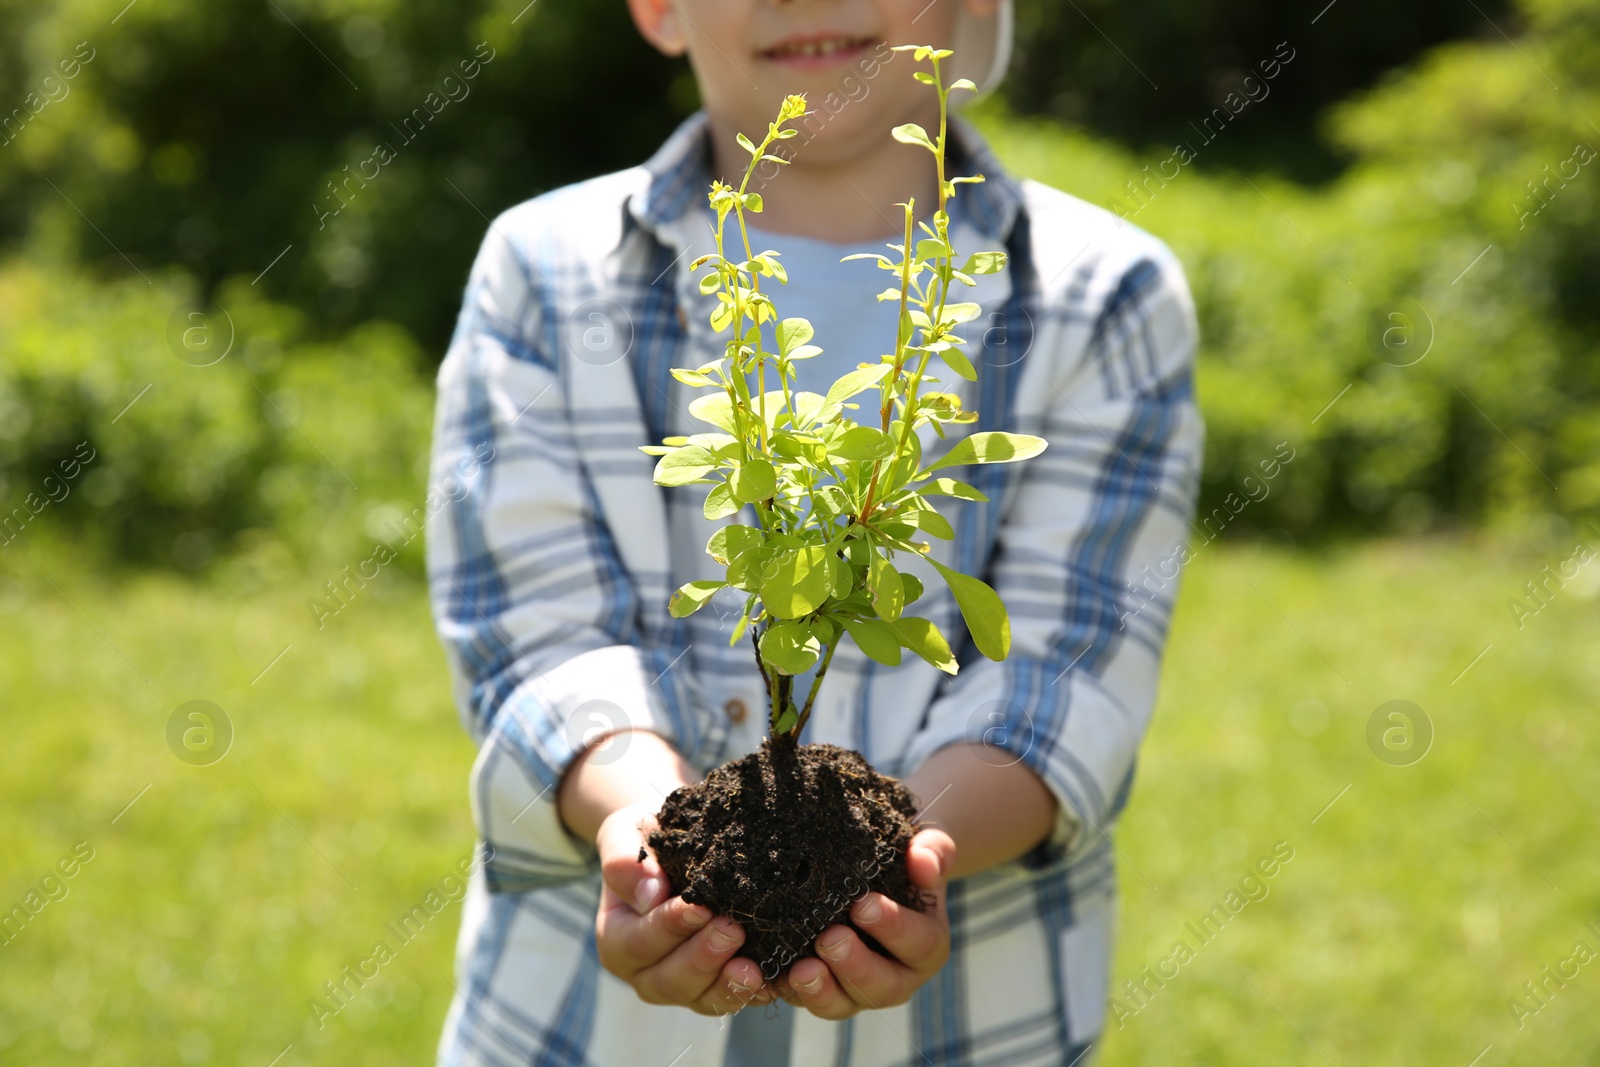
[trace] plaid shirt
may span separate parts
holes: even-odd
[[[713,575],[701,486],[660,490],[641,445],[705,429],[685,413],[695,395],[668,372],[718,358],[723,350],[687,262],[711,248],[707,125],[703,113],[687,120],[646,165],[553,191],[505,211],[486,234],[440,376],[427,525],[431,599],[464,722],[480,747],[469,786],[476,825],[491,854],[468,895],[458,949],[459,983],[440,1046],[441,1064],[719,1067],[727,1021],[643,1002],[598,964],[593,925],[601,886],[594,844],[574,839],[559,822],[555,792],[563,768],[596,732],[629,725],[659,731],[702,772],[754,749],[765,725],[762,685],[746,641],[727,643],[740,604],[720,600],[685,621],[668,616],[668,595],[680,583]],[[996,760],[1026,763],[1060,802],[1052,835],[1022,859],[950,884],[951,959],[907,1004],[833,1023],[800,1013],[791,1040],[792,1063],[863,1066],[1086,1064],[1105,1017],[1115,898],[1111,828],[1129,792],[1135,756],[1153,707],[1160,658],[1198,478],[1203,429],[1191,389],[1197,327],[1182,269],[1160,241],[1065,193],[1008,177],[969,127],[956,123],[953,173],[986,173],[987,184],[961,186],[957,249],[1005,248],[1010,265],[974,291],[985,315],[967,329],[979,381],[956,383],[979,422],[924,444],[931,459],[966,430],[1009,430],[1047,437],[1049,450],[1028,463],[965,468],[989,502],[939,501],[958,536],[933,545],[940,562],[988,579],[1010,608],[1011,658],[1000,664],[976,657],[949,592],[928,568],[918,612],[936,621],[960,652],[960,675],[950,679],[915,657],[890,670],[845,647],[836,655],[803,739],[855,747],[883,772],[905,776],[942,745],[982,740]]]

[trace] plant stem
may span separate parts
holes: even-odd
[[[819,691],[823,679],[828,669],[835,651],[842,638],[842,634],[837,638],[828,644],[817,673],[809,690],[805,704],[798,717],[796,725],[793,731],[793,735],[797,740],[811,713],[814,701]]]
[[[759,640],[760,636],[759,627],[751,625],[750,629],[753,651],[757,665],[769,694],[769,703],[775,702],[776,680],[776,671],[769,672],[765,665],[760,650]]]
[[[938,57],[933,58],[934,82],[938,90],[940,115],[939,132],[935,153],[939,191],[939,204],[935,217],[937,235],[945,248],[949,250],[947,201],[948,195],[945,173],[948,114],[948,94],[940,77]],[[924,347],[915,373],[911,377],[902,414],[902,431],[891,461],[891,469],[900,459],[914,426],[919,387],[931,355]],[[933,343],[943,336],[942,317],[948,294],[949,280],[947,270],[939,278],[940,285],[937,309],[933,307],[931,288],[924,302],[924,312],[932,311],[929,344]],[[948,253],[943,258],[947,266],[953,259]]]

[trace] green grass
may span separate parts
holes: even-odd
[[[1312,1064],[1464,1067],[1491,1044],[1480,1064],[1588,1064],[1600,1059],[1600,958],[1592,962],[1519,1031],[1506,1002],[1583,940],[1599,951],[1600,857],[1595,848],[1600,776],[1594,694],[1600,690],[1599,560],[1519,632],[1505,603],[1545,564],[1566,556],[1443,543],[1397,542],[1319,555],[1205,547],[1187,576],[1157,716],[1118,841],[1125,898],[1114,978],[1119,986],[1187,940],[1196,955],[1108,1040],[1103,1064]],[[0,954],[0,1062],[41,1064],[215,1064],[245,1067],[303,1064],[428,1064],[449,995],[457,907],[445,909],[321,1030],[307,1003],[445,876],[472,844],[465,789],[472,748],[458,727],[421,589],[402,576],[385,574],[319,633],[304,602],[328,576],[257,564],[227,566],[199,584],[168,577],[109,578],[76,572],[62,556],[13,555],[0,585],[0,675],[7,757],[0,788],[0,906],[10,909],[80,840],[95,856]],[[237,732],[227,758],[207,768],[184,765],[167,749],[164,727],[174,707],[199,697],[221,705]],[[1386,766],[1366,747],[1366,722],[1374,707],[1396,697],[1421,705],[1437,732],[1430,753],[1414,766]],[[1186,931],[1280,840],[1295,850],[1269,887],[1203,946]]]

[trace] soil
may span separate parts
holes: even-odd
[[[911,884],[905,865],[906,849],[916,828],[916,808],[910,792],[897,780],[878,774],[858,752],[827,744],[797,745],[791,740],[768,740],[756,752],[715,769],[702,782],[675,790],[663,804],[649,842],[677,895],[741,922],[747,937],[737,954],[756,961],[770,982],[796,960],[815,956],[814,941],[830,924],[853,925],[847,915],[850,905],[870,888],[903,905],[927,911],[934,899]],[[870,948],[881,948],[869,935],[856,928]]]

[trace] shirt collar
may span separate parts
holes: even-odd
[[[634,219],[653,232],[680,219],[697,206],[709,213],[706,198],[710,183],[710,129],[708,116],[702,108],[684,120],[644,165],[648,178],[645,189],[631,197],[627,208]],[[961,117],[951,118],[951,173],[956,176],[983,173],[986,182],[960,185],[957,190],[963,213],[986,239],[1005,242],[1021,208],[1022,196],[1019,185],[1003,168],[982,137]]]

